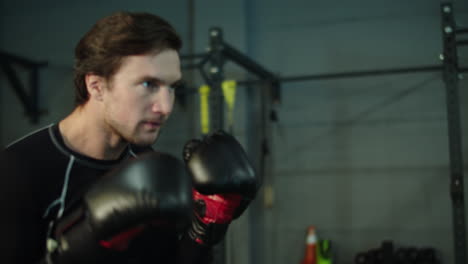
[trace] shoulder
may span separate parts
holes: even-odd
[[[53,124],[40,128],[17,139],[12,142],[6,146],[4,151],[9,155],[12,154],[20,154],[25,155],[30,152],[34,152],[35,149],[42,147],[50,142],[50,133],[49,131],[53,125]]]
[[[49,125],[32,132],[20,138],[7,146],[2,152],[1,158],[2,168],[3,171],[8,171],[17,177],[23,177],[39,181],[39,179],[44,180],[44,177],[32,177],[40,171],[40,175],[49,175],[52,169],[60,165],[59,161],[63,160],[62,156],[54,144],[51,136],[53,125]]]

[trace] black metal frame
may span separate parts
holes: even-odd
[[[224,64],[230,61],[245,69],[250,73],[261,79],[255,82],[267,83],[270,85],[272,97],[275,101],[280,101],[280,81],[277,76],[229,44],[223,41],[223,33],[221,29],[216,27],[210,28],[210,45],[207,53],[203,53],[188,55],[182,55],[181,60],[190,60],[199,59],[197,63],[184,64],[181,68],[188,70],[193,69],[197,69],[205,82],[211,86],[221,85],[223,73]],[[241,81],[237,84],[246,85],[250,84],[246,81]],[[207,63],[211,64],[207,73],[206,68]],[[190,93],[190,89],[187,90],[187,86],[184,93]]]
[[[214,27],[209,30],[210,40],[209,52],[202,54],[198,54],[182,56],[180,58],[190,60],[199,59],[199,63],[194,63],[182,66],[183,69],[198,69],[203,79],[210,86],[209,103],[210,128],[208,133],[216,131],[225,128],[224,119],[224,104],[222,86],[224,79],[224,67],[227,62],[231,61],[237,64],[256,76],[269,82],[272,93],[279,99],[279,83],[274,75],[257,63],[228,44],[223,41],[223,33],[220,28]],[[220,245],[216,246],[214,252],[214,263],[226,263],[226,252],[224,240]],[[185,85],[185,93],[190,92]],[[205,68],[209,64],[208,71]]]
[[[37,124],[39,122],[39,118],[41,114],[39,107],[39,70],[48,64],[45,62],[36,62],[5,52],[0,51],[0,67],[4,72],[13,90],[23,105],[26,114],[30,119],[33,124]],[[24,86],[15,70],[14,65],[18,65],[29,70],[29,81],[28,79],[29,89]]]
[[[443,40],[443,76],[446,87],[446,98],[450,163],[450,188],[452,204],[455,260],[456,264],[466,264],[466,236],[465,217],[464,194],[464,181],[463,168],[462,141],[458,84],[460,70],[458,64],[457,45],[465,45],[466,42],[456,40],[457,34],[468,33],[468,29],[457,29],[453,13],[453,7],[451,3],[447,2],[441,4],[441,25]]]

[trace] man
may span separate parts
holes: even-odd
[[[95,196],[109,191],[97,184],[103,176],[109,174],[123,182],[131,182],[133,177],[115,169],[130,159],[138,157],[141,153],[151,151],[151,147],[171,113],[175,97],[175,88],[181,80],[179,53],[182,42],[171,25],[159,17],[145,13],[119,12],[98,21],[80,41],[75,50],[75,75],[76,107],[72,113],[61,121],[26,136],[8,146],[2,154],[2,166],[0,203],[4,214],[0,227],[3,236],[1,244],[2,256],[9,263],[37,263],[45,260],[54,262],[47,253],[55,249],[48,243],[60,225],[72,230],[84,218],[88,218],[93,212],[80,213],[79,219],[67,220],[66,214],[76,215],[70,207],[77,201],[85,204],[80,210],[93,210],[89,203],[103,202]],[[188,230],[181,233],[162,232],[163,227],[135,232],[132,228],[98,244],[107,250],[117,248],[118,253],[109,255],[108,263],[204,263],[209,259],[211,246],[222,239],[229,223],[241,214],[256,191],[256,183],[252,181],[254,174],[237,142],[231,137],[222,133],[212,139],[218,143],[209,145],[201,141],[192,141],[185,151],[185,160],[193,170],[195,203],[203,205],[195,208],[194,222]],[[175,177],[182,177],[177,164],[169,166],[157,157],[150,162],[146,160],[136,165],[145,175],[145,181],[152,181],[152,176],[161,178],[157,182],[169,181]],[[220,157],[234,149],[241,162],[233,162],[233,170],[241,177],[231,184],[221,167],[210,164],[213,155]],[[167,190],[150,190],[157,195],[166,195],[169,202],[175,196]],[[156,170],[161,175],[151,175],[149,167],[158,162],[162,164]],[[171,190],[181,197],[185,195],[173,180]],[[154,223],[168,221],[169,217],[162,213]],[[72,255],[73,260],[80,264],[80,256],[88,252]],[[93,225],[85,230],[92,233],[98,228]],[[119,222],[122,217],[117,214],[111,222]],[[138,191],[133,197],[139,197],[146,191]],[[61,245],[62,249],[69,248],[68,242]],[[182,204],[180,211],[190,206]],[[209,154],[200,154],[197,149]],[[248,190],[246,196],[242,190]]]

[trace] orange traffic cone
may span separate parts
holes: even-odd
[[[304,257],[301,263],[302,264],[315,264],[317,263],[316,250],[317,237],[316,236],[315,227],[310,225],[307,231],[306,241],[306,245]]]

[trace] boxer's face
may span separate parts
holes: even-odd
[[[179,82],[181,76],[179,55],[176,51],[168,49],[156,54],[129,56],[124,59],[120,68],[107,84],[109,85],[103,94],[104,112],[104,117],[105,126],[110,130],[112,134],[121,138],[131,143],[139,145],[149,145],[154,143],[157,138],[161,128],[168,118],[173,108],[175,96],[174,86]]]

